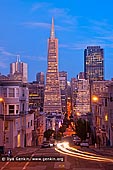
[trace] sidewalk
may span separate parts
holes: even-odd
[[[113,147],[104,147],[102,146],[101,148],[101,145],[99,150],[98,146],[96,149],[95,146],[91,146],[88,148],[95,152],[104,156],[112,156],[113,158]]]
[[[31,154],[40,148],[39,146],[36,147],[28,147],[20,148],[16,148],[12,149],[12,152],[13,156],[19,155],[23,155],[28,154],[33,155]]]

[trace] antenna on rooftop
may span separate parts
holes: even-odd
[[[17,62],[20,62],[20,55],[17,55]]]

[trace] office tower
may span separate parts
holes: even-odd
[[[17,61],[13,63],[10,64],[10,78],[12,79],[13,78],[17,80],[21,80],[25,83],[27,83],[28,77],[28,75],[27,64],[20,61],[20,58],[18,54],[17,59]]]
[[[71,115],[72,111],[72,102],[71,89],[71,85],[70,81],[67,81],[67,113],[68,117]]]
[[[77,78],[71,78],[71,83],[70,81],[71,85],[71,89],[72,103],[72,112],[75,113],[76,109],[76,101],[78,89],[77,88],[77,82],[78,82]]]
[[[42,72],[38,72],[36,75],[36,80],[38,84],[44,84],[44,73]]]
[[[30,82],[28,85],[29,91],[29,108],[32,109],[37,109],[41,111],[43,111],[44,97],[44,84],[40,84],[36,82],[38,81],[32,81],[34,82]]]
[[[61,112],[62,108],[61,110],[61,100],[59,80],[58,62],[58,40],[59,39],[55,38],[54,25],[54,21],[52,17],[52,21],[51,32],[50,37],[48,41],[48,64],[46,76],[46,82],[44,98],[44,112],[48,113],[48,112],[52,113],[53,112]]]
[[[59,72],[60,88],[61,94],[61,98],[62,112],[65,113],[67,112],[67,72],[63,71]]]
[[[85,79],[96,80],[104,80],[104,52],[102,48],[99,47],[101,46],[88,46],[87,49],[84,50],[84,65]]]
[[[84,79],[84,72],[80,72],[77,76],[77,79],[81,80],[79,79]]]
[[[89,112],[90,112],[90,92],[89,87],[90,89],[89,82],[90,81],[83,79],[78,79],[77,82],[77,91],[76,95],[77,93],[76,100],[76,114],[77,112],[81,115],[85,114]]]

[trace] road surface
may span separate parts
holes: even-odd
[[[39,148],[31,148],[33,147],[29,148],[24,151],[24,150],[17,153],[15,159],[17,159],[16,161],[10,160],[12,161],[7,160],[9,161],[2,160],[0,163],[0,170],[69,170],[67,169],[72,170],[113,170],[113,162],[111,161],[98,161],[95,159],[84,159],[84,157],[86,154],[86,152],[89,152],[87,153],[90,157],[92,155],[94,156],[98,158],[96,159],[104,158],[104,156],[96,154],[97,155],[93,155],[94,153],[89,153],[90,152],[90,148],[83,148],[79,153],[82,151],[82,157],[77,157],[79,156],[75,154],[73,155],[75,156],[64,153],[63,154],[64,150],[61,154],[59,151],[60,150],[61,152],[61,148],[56,148],[56,151],[55,148]],[[23,161],[19,161],[19,158],[23,158],[21,159],[28,158],[46,158],[60,158],[60,161],[55,161],[57,160],[52,161],[48,160],[44,160],[32,161],[28,159],[27,161],[21,160]],[[113,160],[113,158],[108,156],[106,156],[105,159],[112,160]],[[76,151],[72,149],[70,151],[76,153]],[[65,149],[69,151],[69,149],[70,148],[67,148]],[[64,162],[63,160],[64,157]],[[6,157],[5,159],[7,159]]]

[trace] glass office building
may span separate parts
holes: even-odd
[[[88,46],[84,51],[84,67],[85,79],[96,80],[96,81],[100,80],[98,81],[104,80],[104,51],[101,47],[100,49],[100,46]]]

